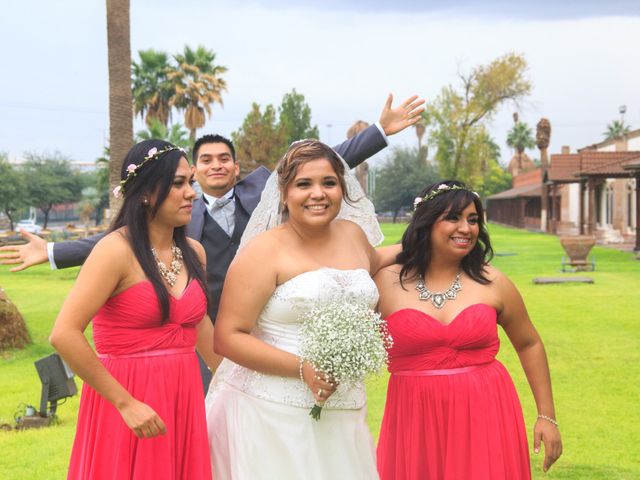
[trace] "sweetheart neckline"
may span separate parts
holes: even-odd
[[[109,298],[109,300],[114,299],[126,292],[143,284],[148,284],[154,287],[150,280],[144,279],[126,288],[115,295]],[[167,292],[170,298],[176,301],[180,301],[185,295],[188,289],[192,283],[198,283],[194,279],[190,279],[187,284],[184,288],[179,297],[175,296],[168,291]]]
[[[362,271],[366,272],[369,277],[369,271],[364,268],[341,269],[332,267],[321,267],[319,268],[305,271],[300,273],[277,285],[276,284],[276,289],[277,289],[302,276],[307,274],[321,271],[326,270],[330,270],[340,272],[349,272]]]
[[[465,312],[473,307],[478,306],[482,306],[487,307],[493,310],[497,315],[497,310],[492,306],[488,304],[481,302],[476,302],[478,303],[471,304],[465,307],[461,310],[447,323],[442,322],[430,314],[416,308],[411,307],[407,307],[399,309],[393,312],[385,317],[387,320],[390,317],[395,315],[400,312],[408,310],[412,311],[417,312],[430,319],[437,323],[439,325],[445,328],[450,326]]]

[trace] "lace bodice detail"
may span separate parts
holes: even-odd
[[[277,287],[259,317],[252,335],[273,346],[294,354],[298,354],[300,330],[301,326],[300,313],[320,302],[356,302],[366,303],[374,309],[378,299],[377,288],[365,269],[341,270],[329,268],[304,272]],[[308,388],[299,378],[281,377],[268,375],[248,369],[225,360],[218,370],[212,389],[224,382],[235,388],[255,397],[299,407],[313,407],[314,399]],[[364,384],[360,383],[349,389],[340,386],[325,404],[325,408],[350,409],[364,406],[366,399]]]

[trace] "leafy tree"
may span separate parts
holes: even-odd
[[[103,156],[96,159],[95,163],[98,167],[96,174],[96,181],[95,186],[99,194],[100,201],[97,207],[96,220],[96,225],[103,221],[103,214],[109,206],[110,194],[112,190],[109,184],[109,170],[110,150],[108,146],[105,146],[103,150]]]
[[[439,176],[434,166],[426,163],[421,157],[419,149],[398,147],[393,149],[392,155],[381,168],[376,171],[376,187],[374,195],[374,201],[377,211],[392,211],[394,224],[399,213],[402,208],[411,208],[414,200],[419,191],[429,185],[439,180]]]
[[[188,132],[184,130],[182,125],[178,123],[173,124],[168,127],[156,119],[152,119],[147,129],[138,131],[135,138],[137,142],[150,139],[161,139],[188,150],[191,145],[188,136]]]
[[[238,160],[248,167],[254,168],[259,165],[263,165],[271,169],[275,166],[290,144],[295,141],[306,138],[319,138],[319,132],[317,126],[311,126],[311,109],[305,101],[305,97],[294,89],[289,93],[285,94],[277,111],[272,104],[267,105],[263,113],[258,103],[253,103],[252,108],[239,129],[231,134],[232,139],[235,144]]]
[[[427,108],[424,118],[430,127],[430,143],[436,148],[435,159],[438,165],[440,175],[444,178],[452,178],[471,183],[475,179],[481,177],[482,159],[473,154],[484,144],[482,140],[485,130],[485,125],[505,101],[517,102],[530,93],[531,85],[525,75],[527,64],[523,56],[509,53],[486,65],[477,66],[467,75],[460,74],[461,86],[458,90],[451,86],[444,87],[438,97]]]
[[[147,126],[151,128],[153,120],[158,121],[161,125],[166,126],[170,117],[171,107],[170,103],[175,93],[175,87],[169,79],[168,75],[172,68],[168,54],[164,52],[149,49],[137,51],[141,62],[132,62],[132,91],[134,110],[136,114],[144,118]]]
[[[205,111],[210,117],[212,113],[211,107],[215,102],[223,106],[222,92],[227,90],[226,82],[221,76],[227,72],[227,67],[215,64],[215,53],[199,45],[195,50],[186,45],[182,54],[175,54],[174,58],[178,65],[175,70],[169,73],[169,78],[175,85],[175,94],[171,101],[172,105],[178,109],[184,111],[185,126],[189,129],[191,144],[195,141],[197,129],[205,125]]]
[[[536,145],[536,141],[533,135],[532,129],[526,124],[522,122],[516,122],[512,129],[508,133],[506,140],[508,146],[515,149],[518,155],[518,167],[521,171],[523,167],[522,162],[522,155],[526,149],[533,149]]]
[[[294,88],[291,93],[286,93],[278,110],[279,116],[279,124],[284,131],[286,136],[285,143],[288,147],[292,142],[302,139],[309,138],[319,138],[319,131],[317,125],[311,126],[311,110],[309,106],[305,101],[304,95],[297,93]]]
[[[11,165],[8,161],[7,155],[0,151],[0,210],[7,216],[10,226],[10,230],[14,230],[15,216],[21,208],[28,206],[25,197],[25,185],[24,176]]]
[[[231,134],[232,140],[236,149],[237,160],[241,162],[243,167],[251,170],[260,165],[273,169],[287,147],[286,134],[277,121],[275,108],[271,105],[267,105],[262,113],[258,103],[253,103],[251,112],[247,116],[239,129]]]
[[[23,172],[28,181],[26,187],[26,198],[27,202],[39,208],[44,215],[44,228],[47,228],[51,208],[55,205],[75,201],[80,198],[82,185],[79,176],[71,170],[69,159],[57,153],[53,155],[38,155],[30,153],[26,155],[27,160],[23,166]]]
[[[607,130],[602,134],[605,136],[605,140],[612,140],[624,136],[630,132],[630,126],[626,125],[622,120],[615,120],[607,125]]]

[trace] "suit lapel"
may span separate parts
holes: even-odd
[[[190,223],[186,227],[186,235],[194,239],[199,241],[202,239],[202,235],[204,224],[204,216],[206,213],[206,206],[202,198],[198,198],[194,201],[192,211],[192,217]]]

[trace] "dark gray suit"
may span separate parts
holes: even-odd
[[[235,206],[235,226],[233,234],[230,238],[207,212],[206,206],[202,198],[195,199],[193,206],[191,222],[186,226],[186,235],[203,243],[207,256],[207,278],[209,298],[209,316],[215,322],[225,275],[238,247],[239,242],[251,214],[257,205],[270,172],[264,167],[259,167],[237,183],[234,190]],[[386,141],[376,126],[372,125],[357,135],[334,148],[344,159],[352,169],[374,154],[386,147]],[[53,251],[54,261],[59,268],[81,265],[102,235],[97,235],[84,239],[54,244]],[[206,392],[211,375],[201,360],[201,368]]]

